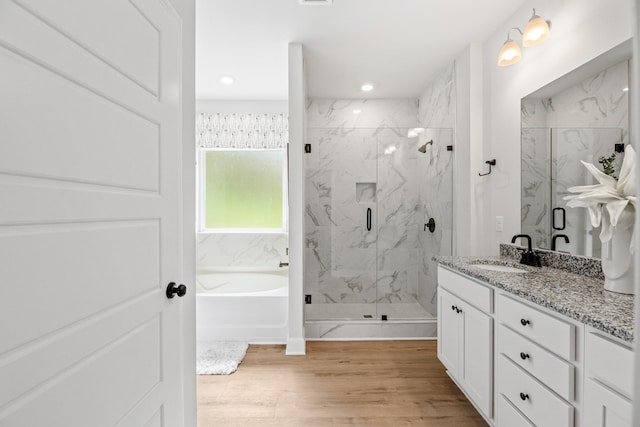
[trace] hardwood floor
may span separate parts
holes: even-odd
[[[436,341],[402,341],[324,342],[307,342],[307,356],[284,356],[284,345],[251,346],[237,372],[228,376],[198,375],[198,427],[293,426],[297,427],[334,426],[439,426],[453,427],[487,426],[482,418],[448,377],[436,354]]]

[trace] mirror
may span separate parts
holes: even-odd
[[[608,157],[615,153],[615,165],[618,172],[624,154],[620,151],[629,141],[629,73],[632,41],[628,41],[531,94],[521,100],[521,163],[522,167],[521,210],[521,232],[531,236],[535,247],[555,250],[599,258],[601,249],[599,237],[600,229],[592,229],[586,209],[567,207],[563,197],[570,194],[566,188],[579,185],[589,185],[596,182],[579,161],[591,162],[602,170],[598,160],[601,156]]]

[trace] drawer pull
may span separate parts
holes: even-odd
[[[453,305],[452,304],[451,309],[455,311],[456,309],[457,308]]]
[[[530,358],[529,354],[527,354],[523,352],[522,353],[521,351],[520,356],[522,360],[526,360],[526,359]]]
[[[520,398],[524,401],[528,399],[529,399],[529,395],[521,392],[520,394]]]
[[[523,318],[520,321],[520,323],[524,326],[528,326],[526,325],[530,324],[530,321]]]

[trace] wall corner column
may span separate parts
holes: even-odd
[[[303,298],[304,268],[304,217],[305,201],[304,158],[305,104],[306,94],[303,46],[299,43],[292,43],[288,45],[289,97],[289,143],[288,147],[289,159],[289,254],[289,311],[288,316],[289,328],[286,349],[286,355],[304,355],[306,351],[304,327]]]

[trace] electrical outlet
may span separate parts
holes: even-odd
[[[503,227],[503,216],[496,216],[495,221],[495,231],[502,232],[504,228]]]

